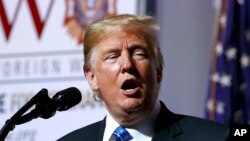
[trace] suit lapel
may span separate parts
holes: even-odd
[[[152,139],[152,141],[173,141],[175,137],[176,137],[182,134],[183,132],[181,126],[179,125],[179,121],[184,117],[180,115],[177,115],[168,110],[165,105],[161,102],[161,110],[157,119],[155,126],[155,133]]]
[[[93,136],[91,136],[89,141],[102,141],[103,139],[104,132],[106,124],[106,116],[100,123],[98,127],[97,125],[96,132],[91,135]]]
[[[157,133],[153,136],[152,141],[173,141],[174,140],[172,136],[168,130],[164,131],[160,133]]]

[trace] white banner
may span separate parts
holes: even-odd
[[[72,86],[79,88],[82,94],[82,99],[81,103],[69,110],[64,112],[57,112],[52,118],[48,119],[38,118],[22,125],[17,125],[14,130],[8,134],[6,141],[53,141],[70,132],[86,125],[97,121],[103,119],[106,113],[104,106],[101,102],[95,102],[91,91],[84,76],[82,69],[83,64],[82,45],[83,38],[82,35],[86,26],[95,19],[105,16],[111,16],[116,14],[127,13],[136,14],[137,8],[137,0],[103,0],[101,5],[97,6],[96,0],[0,0],[0,127],[2,128],[6,121],[36,94],[43,88],[47,88],[51,97],[57,92]],[[83,6],[88,7],[84,11]]]

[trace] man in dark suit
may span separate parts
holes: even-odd
[[[90,86],[94,92],[96,99],[102,99],[107,109],[107,115],[103,120],[77,130],[59,139],[59,141],[130,141],[186,141],[224,141],[228,138],[229,131],[228,127],[214,122],[194,117],[175,114],[168,110],[164,104],[158,100],[158,95],[162,78],[162,73],[164,62],[159,46],[157,36],[157,31],[159,28],[156,21],[152,17],[146,16],[121,15],[94,22],[88,27],[85,33],[84,44],[84,72]]]

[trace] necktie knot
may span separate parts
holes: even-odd
[[[132,139],[132,137],[129,133],[123,126],[118,126],[120,127],[117,127],[113,133],[114,137],[115,135],[116,141],[128,141]]]

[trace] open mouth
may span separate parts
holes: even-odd
[[[124,92],[124,94],[128,95],[132,95],[136,93],[139,89],[139,83],[135,80],[127,80],[122,84],[121,88]]]

